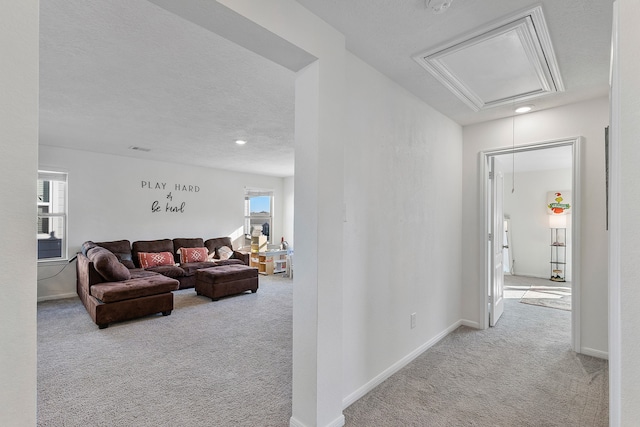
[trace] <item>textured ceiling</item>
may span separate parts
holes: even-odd
[[[87,1],[83,0],[42,0],[40,4],[41,11],[40,46],[40,140],[42,144],[81,149],[91,151],[279,176],[293,176],[294,73],[209,31],[144,0]],[[131,151],[130,146],[150,147],[150,152]],[[247,139],[247,145],[238,146],[233,141],[238,138]]]
[[[42,0],[40,45],[40,140],[42,144],[278,176],[293,175],[294,73],[287,64],[300,63],[300,58],[271,58],[288,67],[272,62],[194,23],[198,19],[183,19],[175,8],[185,6],[164,0]],[[412,59],[413,55],[450,41],[508,15],[541,3],[566,91],[537,99],[533,102],[538,110],[607,95],[612,11],[611,0],[545,0],[538,2],[523,0],[455,0],[445,13],[436,15],[427,9],[423,0],[296,0],[346,35],[348,49],[412,93],[462,125],[511,116],[512,108],[500,106],[475,113]],[[232,142],[237,138],[245,138],[250,142],[241,148]],[[130,146],[148,147],[150,152],[131,151]],[[171,13],[157,4],[173,8],[178,14]],[[212,0],[201,5],[218,4]]]
[[[349,50],[418,97],[460,124],[465,125],[510,116],[514,109],[508,106],[474,112],[413,60],[412,56],[457,38],[517,12],[538,5],[542,6],[566,91],[537,99],[532,102],[540,110],[603,96],[608,93],[608,81],[612,16],[612,0],[543,0],[538,2],[530,0],[454,0],[448,10],[441,14],[435,14],[425,7],[425,0],[296,0],[301,4],[343,33]]]

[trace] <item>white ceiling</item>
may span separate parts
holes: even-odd
[[[278,176],[293,176],[294,72],[234,44],[212,32],[179,17],[145,0],[40,0],[40,140],[42,144],[113,154]],[[150,152],[131,151],[130,146],[150,148]],[[233,143],[239,138],[249,141],[243,147]]]
[[[232,43],[212,32],[157,6],[163,1],[129,0],[41,0],[40,103],[40,131],[42,144],[278,176],[293,175],[294,72]],[[445,13],[435,14],[425,7],[425,0],[296,0],[344,34],[350,51],[444,114],[463,125],[510,116],[512,107],[496,107],[475,112],[414,60],[413,56],[449,42],[514,13],[541,4],[565,88],[564,92],[547,95],[531,101],[539,110],[607,95],[612,7],[612,0],[513,0],[505,1],[455,0]],[[232,142],[237,138],[245,138],[250,142],[241,148]],[[148,147],[150,152],[132,151],[129,146]]]
[[[460,37],[521,10],[541,4],[565,88],[565,92],[548,95],[533,102],[537,109],[544,109],[594,98],[608,94],[608,81],[612,16],[612,0],[494,0],[490,1],[472,0],[454,0],[446,13],[436,14],[426,8],[424,0],[347,0],[296,0],[343,33],[349,50],[426,102],[461,125],[465,125],[510,116],[513,109],[508,106],[476,112],[469,108],[434,77],[417,65],[412,56]]]

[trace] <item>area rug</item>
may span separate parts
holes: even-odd
[[[521,303],[552,308],[571,311],[571,289],[567,287],[553,286],[533,286],[528,290],[527,290],[520,300]]]

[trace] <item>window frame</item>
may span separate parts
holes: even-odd
[[[266,221],[269,225],[269,235],[267,241],[269,243],[273,243],[273,228],[274,206],[274,190],[267,189],[245,188],[244,201],[244,223],[243,227],[245,236],[250,240],[252,224],[258,224],[263,225]],[[254,197],[269,197],[269,213],[263,214],[256,214],[252,215],[250,211],[250,199]]]
[[[36,232],[37,246],[40,246],[39,240],[47,240],[46,234],[57,232],[60,235],[54,236],[60,240],[60,256],[43,258],[40,258],[40,250],[37,251],[36,258],[38,263],[68,261],[68,172],[38,169],[38,173],[36,194],[37,202],[36,217],[37,215],[37,228]],[[40,200],[40,182],[50,182],[48,186],[48,200]],[[48,222],[47,233],[40,233],[40,226],[46,221]],[[61,195],[58,185],[53,183],[63,183],[63,190]],[[48,207],[48,212],[40,212],[40,208]],[[57,226],[52,224],[59,221]]]

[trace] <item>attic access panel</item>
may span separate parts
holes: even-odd
[[[414,59],[471,108],[476,111],[526,100],[564,90],[563,85],[541,8],[538,6],[454,41],[414,56]]]

